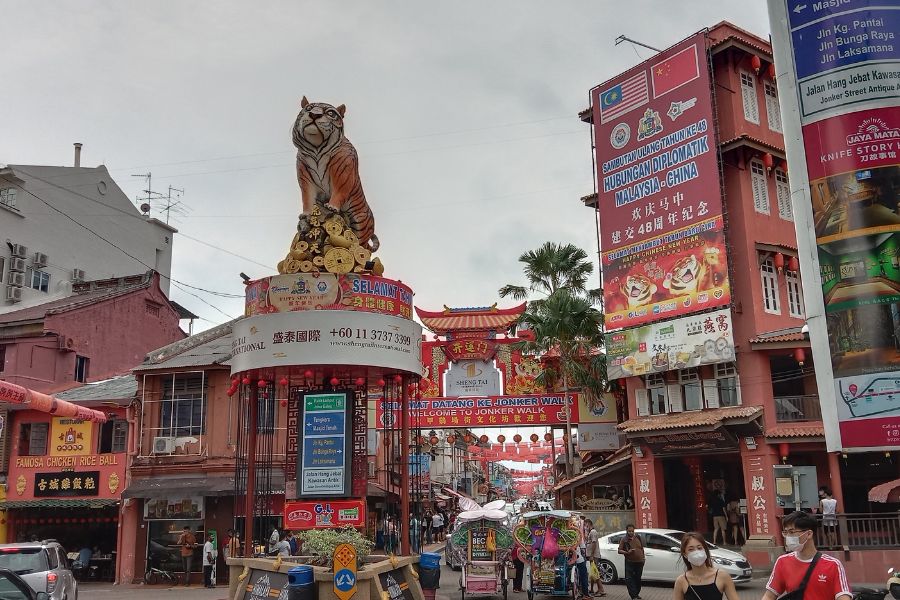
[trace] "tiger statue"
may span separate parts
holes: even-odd
[[[354,147],[344,135],[343,120],[346,108],[343,104],[336,107],[325,103],[310,103],[304,95],[301,101],[301,109],[292,128],[293,143],[298,149],[296,167],[301,194],[302,212],[299,218],[298,231],[303,234],[310,229],[309,219],[315,205],[320,205],[324,210],[341,215],[359,239],[359,244],[373,252],[377,250],[380,244],[375,232],[374,216],[366,200],[359,176],[358,156]]]

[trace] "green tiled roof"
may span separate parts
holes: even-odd
[[[0,501],[0,509],[4,510],[26,508],[46,508],[50,509],[63,508],[102,508],[116,505],[119,501],[115,499],[65,499],[47,498],[45,499],[39,499],[16,501]]]

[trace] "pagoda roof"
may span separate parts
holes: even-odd
[[[497,307],[496,303],[488,307],[478,307],[452,308],[445,305],[442,311],[425,311],[416,306],[416,312],[425,327],[437,334],[445,334],[449,332],[466,331],[491,331],[498,332],[507,330],[516,323],[526,309],[526,302],[517,306],[503,309]]]

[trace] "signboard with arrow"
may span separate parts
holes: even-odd
[[[357,553],[355,547],[350,544],[345,543],[337,546],[333,555],[333,569],[334,577],[333,588],[335,596],[340,600],[348,600],[357,592]]]

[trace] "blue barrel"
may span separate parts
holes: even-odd
[[[307,565],[301,565],[291,568],[288,572],[288,600],[317,600],[317,587],[315,583],[313,568]]]
[[[441,558],[441,554],[431,552],[421,553],[419,563],[421,568],[436,569],[440,569]]]

